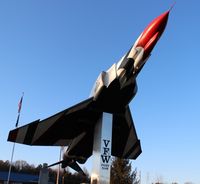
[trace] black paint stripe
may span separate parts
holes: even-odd
[[[125,64],[126,66],[129,58],[127,58],[130,52],[133,47],[133,45],[126,54],[124,58],[123,59],[123,60],[120,65],[119,68],[124,68],[125,66]]]
[[[137,140],[135,143],[127,153],[125,154],[125,158],[129,158],[129,157],[137,148],[139,145],[139,152],[136,153],[133,157],[134,160],[141,152],[140,149],[141,151],[140,144],[140,140]]]
[[[16,130],[11,130],[9,133],[8,139],[7,140],[11,142],[16,142],[16,140],[18,133],[18,129],[14,129]]]
[[[31,145],[33,138],[34,135],[39,122],[39,120],[36,121],[28,125],[28,129],[24,140],[24,144],[26,144]]]

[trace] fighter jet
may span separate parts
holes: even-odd
[[[101,72],[96,81],[88,99],[77,104],[44,120],[37,120],[31,123],[13,130],[9,131],[8,141],[29,145],[52,146],[67,146],[67,148],[63,155],[63,160],[55,164],[61,163],[63,168],[69,166],[80,173],[82,171],[78,163],[83,164],[92,154],[93,149],[94,129],[97,122],[103,112],[113,113],[112,148],[111,155],[118,157],[128,159],[135,159],[142,153],[140,141],[137,136],[129,106],[130,101],[133,99],[137,92],[137,86],[136,79],[139,73],[149,58],[154,47],[164,31],[167,23],[170,10],[168,10],[156,18],[147,26],[127,53],[121,58],[119,62],[114,64],[106,71]]]

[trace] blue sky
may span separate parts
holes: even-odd
[[[0,1],[0,82],[1,86],[0,99],[1,104],[0,119],[0,160],[10,160],[12,144],[6,141],[9,130],[14,128],[17,114],[17,106],[22,93],[25,93],[21,115],[20,126],[37,119],[43,119],[72,105],[87,98],[94,83],[99,73],[118,61],[123,54],[127,51],[150,21],[165,11],[173,4],[173,0],[163,1],[155,0],[147,1],[143,0],[139,1],[126,0],[122,1],[108,1],[104,0],[98,1],[87,0],[83,1],[23,0],[16,1],[12,0],[8,1]],[[190,1],[176,1],[176,5],[171,12],[166,30],[159,42],[154,49],[150,58],[138,77],[138,92],[130,105],[138,135],[141,140],[143,152],[136,161],[132,162],[133,167],[137,167],[141,171],[143,184],[153,181],[159,178],[166,182],[175,181],[181,183],[191,181],[196,184],[200,182],[199,172],[200,168],[200,112],[200,75],[199,71],[200,65],[199,43],[200,39],[199,10],[200,4],[198,0]],[[59,147],[33,147],[21,145],[16,145],[14,160],[25,160],[36,165],[45,162],[52,163],[58,160],[59,154]],[[91,166],[91,158],[85,166],[90,170]]]

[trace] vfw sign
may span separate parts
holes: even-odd
[[[104,170],[108,170],[110,169],[111,161],[111,140],[106,139],[102,139],[102,144],[101,144],[102,146],[101,151],[102,149],[101,154],[101,169]]]

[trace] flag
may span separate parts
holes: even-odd
[[[20,113],[22,105],[23,98],[23,94],[19,102],[18,107],[18,113]]]
[[[16,122],[15,127],[19,127],[18,126],[20,115],[21,110],[22,106],[23,99],[24,93],[23,94],[19,102],[18,107],[18,114]]]

